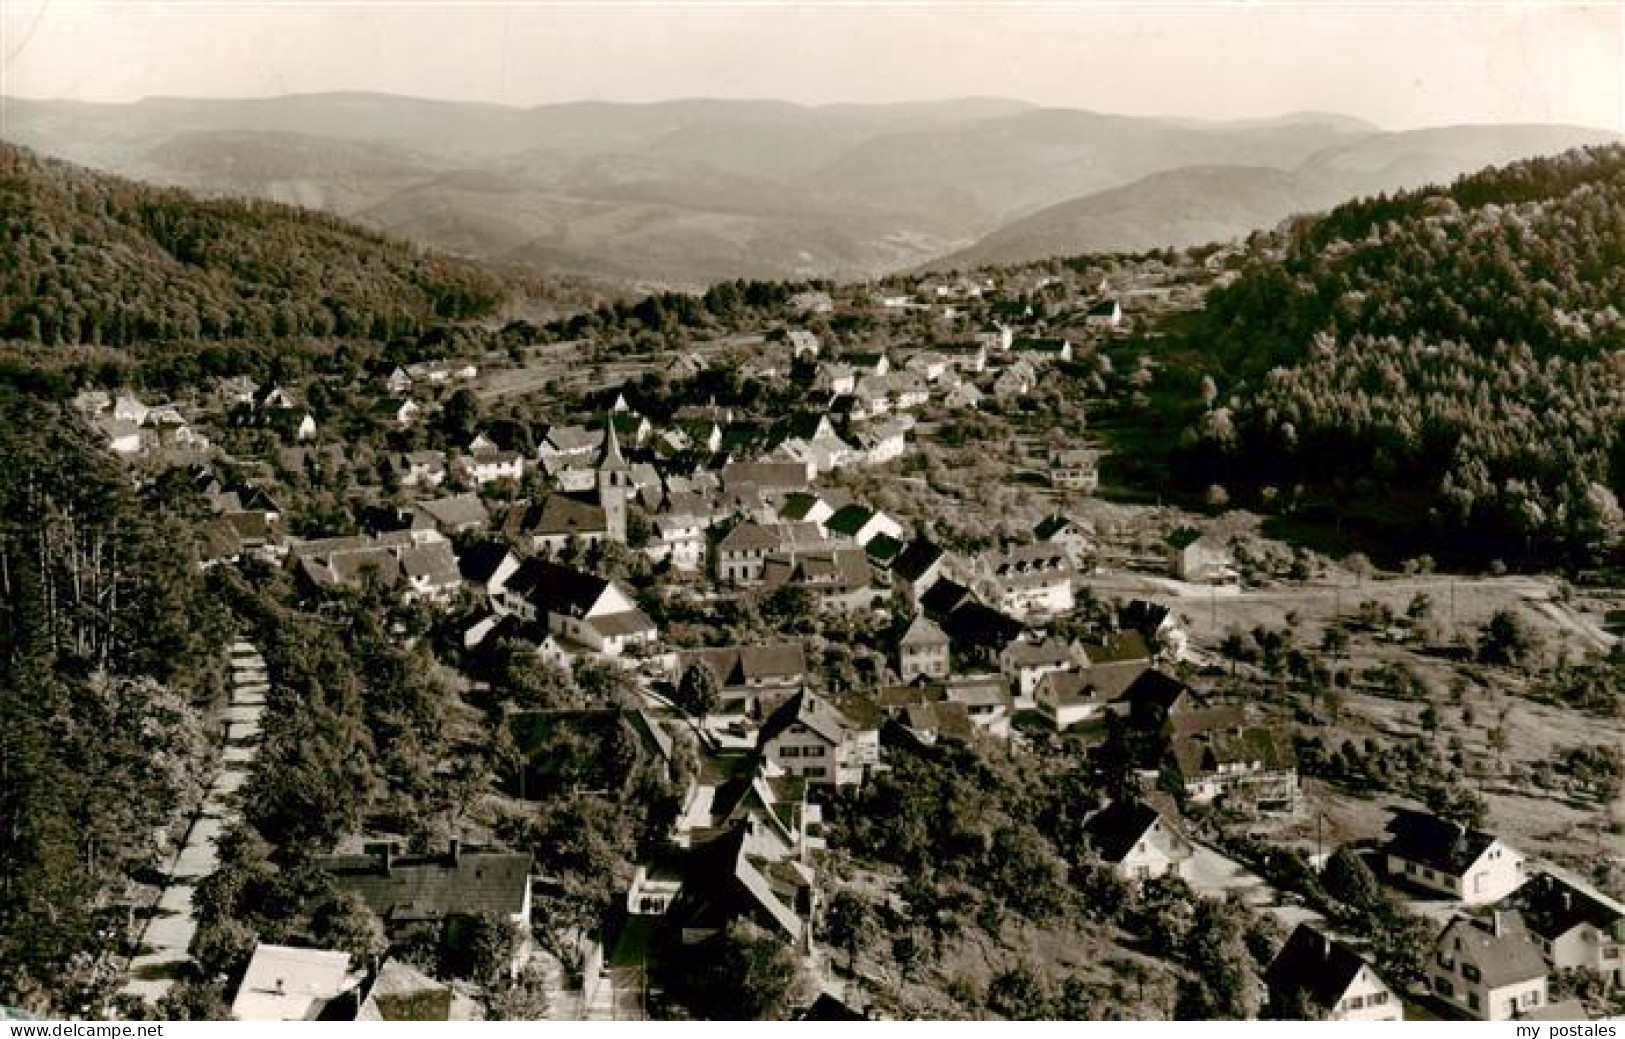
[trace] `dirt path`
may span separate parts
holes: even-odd
[[[154,1003],[162,999],[191,961],[189,947],[198,927],[191,900],[197,883],[219,867],[217,840],[239,815],[237,795],[251,771],[258,750],[261,721],[269,688],[265,662],[253,645],[240,639],[231,648],[232,692],[225,712],[226,730],[222,767],[211,785],[169,869],[166,884],[140,935],[137,955],[131,960],[128,980],[120,992]]]

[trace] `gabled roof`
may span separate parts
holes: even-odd
[[[707,648],[682,653],[683,668],[699,661],[711,669],[719,684],[725,687],[744,685],[752,681],[779,681],[804,677],[806,673],[805,652],[799,641],[761,645]]]
[[[1020,636],[1023,629],[1021,622],[981,603],[972,601],[959,606],[942,621],[942,628],[952,641],[972,646],[999,650]]]
[[[1478,968],[1484,987],[1491,989],[1544,977],[1548,974],[1549,968],[1540,949],[1520,927],[1509,927],[1497,936],[1491,924],[1457,915],[1440,936],[1435,946],[1437,952]]]
[[[1069,518],[1059,514],[1050,514],[1036,524],[1033,530],[1034,537],[1041,543],[1050,541],[1058,535],[1067,531],[1079,529],[1077,525]]]
[[[913,648],[922,647],[945,646],[949,645],[949,639],[942,629],[922,613],[916,616],[899,641],[900,646]]]
[[[1067,665],[1075,661],[1077,655],[1074,646],[1062,638],[1051,636],[1035,642],[1029,639],[1023,639],[1013,642],[1004,649],[1002,655],[1009,665],[1019,668],[1030,668]]]
[[[767,551],[777,550],[781,545],[781,538],[778,530],[750,521],[745,521],[736,525],[719,543],[719,550],[724,552]]]
[[[767,490],[804,490],[807,486],[807,470],[805,464],[793,462],[734,462],[724,467],[722,476],[725,486],[732,487],[743,484],[749,484]]]
[[[1095,665],[1136,661],[1150,662],[1154,654],[1144,636],[1137,631],[1120,631],[1099,643],[1085,645],[1082,650],[1090,662]]]
[[[848,735],[851,725],[835,706],[822,698],[803,690],[789,698],[768,716],[758,734],[758,746],[764,746],[793,725],[799,724],[816,733],[832,744],[840,744]]]
[[[1498,838],[1494,834],[1464,827],[1436,816],[1407,811],[1396,815],[1389,828],[1392,837],[1384,851],[1391,856],[1418,863],[1454,877],[1464,876]]]
[[[444,586],[457,584],[460,579],[458,561],[449,542],[437,541],[402,549],[400,561],[402,571],[408,578],[424,578],[434,585]]]
[[[491,913],[504,918],[519,913],[524,905],[532,861],[530,854],[480,850],[463,850],[453,855],[391,855],[387,870],[380,854],[318,856],[313,865],[331,875],[337,886],[356,892],[380,918],[388,922],[442,920],[446,917]]]
[[[965,604],[975,601],[971,591],[963,585],[945,578],[937,581],[921,595],[920,600],[923,611],[934,620],[941,623],[956,610]],[[894,573],[898,567],[894,563]]]
[[[674,914],[690,926],[720,929],[742,915],[749,915],[797,940],[802,936],[803,922],[793,907],[786,905],[766,873],[766,863],[759,863],[752,854],[752,821],[745,818],[712,841],[692,848],[684,864],[684,882]]]
[[[464,578],[472,583],[483,584],[487,583],[513,554],[505,545],[498,543],[481,543],[468,547],[458,558],[458,568]]]
[[[1300,923],[1264,972],[1264,980],[1272,992],[1281,994],[1299,992],[1313,1005],[1329,1010],[1335,1008],[1363,969],[1368,966],[1360,955],[1342,942],[1334,939],[1307,923]]]
[[[532,559],[527,561],[522,568],[528,580],[535,581],[530,593],[535,602],[550,612],[580,617],[588,613],[610,587],[610,581],[595,574],[546,560]]]
[[[1112,803],[1092,815],[1084,826],[1092,849],[1104,862],[1118,863],[1124,860],[1155,825],[1161,824],[1177,836],[1179,831],[1155,809],[1144,802],[1121,800]]]
[[[552,493],[540,504],[527,509],[521,522],[524,531],[535,536],[551,537],[575,535],[602,534],[608,530],[604,508],[564,493]]]
[[[911,582],[920,579],[934,566],[944,559],[945,553],[943,549],[926,539],[917,538],[908,544],[892,563],[892,572]]]
[[[466,493],[420,502],[416,507],[431,518],[436,524],[456,528],[471,526],[483,526],[489,521],[489,514],[478,494]]]
[[[825,526],[831,530],[847,536],[855,536],[874,515],[874,511],[860,504],[850,504],[839,509],[825,521]]]
[[[1625,906],[1607,897],[1549,873],[1541,872],[1532,877],[1502,903],[1505,908],[1517,910],[1529,932],[1547,940],[1556,940],[1581,924],[1587,924],[1605,933],[1615,933],[1625,919]]]

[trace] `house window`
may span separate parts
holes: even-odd
[[[1390,994],[1386,989],[1378,992],[1371,994],[1369,998],[1369,1004],[1373,1006],[1383,1005],[1388,1003]]]
[[[827,748],[823,746],[809,746],[804,749],[804,755],[807,757],[821,757],[825,756]]]
[[[1453,995],[1453,986],[1450,980],[1442,977],[1434,977],[1434,987],[1437,992],[1442,995],[1448,997]]]
[[[1470,1009],[1478,1010],[1480,1005],[1479,995],[1475,992],[1468,992],[1467,997],[1467,1003]]]
[[[813,778],[821,778],[825,776],[826,772],[825,768],[818,766],[810,766],[803,769],[802,773],[804,777]]]
[[[1481,980],[1482,975],[1480,971],[1476,966],[1469,964],[1463,964],[1462,969],[1462,973],[1467,981],[1476,983]]]
[[[1346,1002],[1348,1010],[1359,1010],[1363,1008],[1365,1004],[1364,996],[1352,996]]]
[[[1531,990],[1523,995],[1522,999],[1523,1005],[1527,1007],[1539,1005],[1540,995],[1537,990]]]
[[[800,756],[800,748],[792,746],[781,747],[780,754],[781,758],[795,758]]]

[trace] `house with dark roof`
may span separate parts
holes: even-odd
[[[1082,568],[1091,554],[1095,551],[1096,544],[1092,529],[1069,517],[1055,513],[1040,520],[1033,528],[1034,542],[1058,547],[1065,552],[1076,568]]]
[[[949,637],[955,650],[964,658],[991,666],[1005,647],[1020,637],[1024,629],[1020,621],[982,603],[972,600],[963,603],[940,622],[943,630]]]
[[[680,681],[683,672],[696,663],[708,668],[716,677],[721,703],[715,714],[747,713],[763,698],[783,698],[804,688],[808,677],[804,649],[800,642],[783,642],[770,644],[706,648],[685,651],[678,655],[678,665],[672,681]]]
[[[918,598],[919,608],[929,617],[940,625],[944,623],[950,615],[964,606],[976,602],[975,597],[970,589],[956,581],[944,578],[933,581]],[[893,564],[895,574],[897,564]]]
[[[807,691],[802,691],[788,699],[767,718],[757,735],[758,752],[784,774],[801,778],[810,785],[839,787],[859,783],[871,768],[879,762],[879,729],[863,725],[849,717],[827,700]]]
[[[1085,832],[1090,850],[1124,880],[1134,882],[1164,876],[1183,876],[1188,862],[1194,854],[1194,847],[1175,823],[1144,802],[1124,800],[1114,802],[1094,813],[1085,821]]]
[[[1527,933],[1539,945],[1549,965],[1556,969],[1584,969],[1600,973],[1612,987],[1625,985],[1625,905],[1575,881],[1540,871],[1499,904],[1498,909],[1517,913]]]
[[[853,543],[861,547],[866,545],[874,538],[883,534],[899,540],[905,535],[901,523],[883,513],[859,504],[849,504],[835,511],[823,524],[832,537]]]
[[[683,944],[693,945],[715,937],[737,920],[748,920],[790,942],[801,954],[810,951],[811,933],[810,922],[816,910],[814,877],[809,867],[788,856],[777,835],[753,818],[747,818],[711,840],[687,850],[670,867],[676,889],[663,913],[668,925],[676,929]]]
[[[557,555],[572,544],[581,549],[596,547],[609,537],[609,524],[604,507],[582,496],[559,492],[550,494],[541,503],[511,510],[506,524],[509,535],[522,543],[527,543],[532,551],[549,555]]]
[[[975,740],[976,728],[965,705],[944,701],[929,701],[904,706],[892,714],[888,724],[920,746],[929,747],[941,742],[968,745]]]
[[[606,656],[619,656],[629,651],[653,645],[658,637],[658,629],[617,582],[564,565],[531,558],[509,582],[509,595],[521,587],[537,618],[546,616],[548,629],[552,634]]]
[[[335,887],[356,893],[380,920],[391,937],[397,939],[428,933],[442,940],[454,940],[458,921],[489,914],[512,922],[528,935],[531,910],[531,855],[524,853],[465,848],[454,838],[444,854],[400,855],[392,843],[379,842],[360,855],[333,855],[318,857],[312,863],[330,877]]]
[[[746,462],[741,461],[728,464],[721,470],[724,489],[734,490],[743,487],[749,487],[756,491],[778,494],[783,494],[806,490],[811,476],[808,465],[800,462],[779,461]]]
[[[1290,811],[1296,804],[1300,792],[1295,754],[1285,734],[1266,726],[1246,724],[1244,713],[1235,708],[1218,708],[1211,711],[1172,716],[1166,760],[1176,773],[1192,803],[1207,804],[1223,798],[1229,805],[1272,811]]]
[[[1541,950],[1511,914],[1496,912],[1486,921],[1457,915],[1436,940],[1433,957],[1427,964],[1429,985],[1434,994],[1475,1019],[1485,1021],[1513,1020],[1543,1008],[1548,1002],[1548,967]]]
[[[1310,923],[1300,923],[1263,973],[1274,1018],[1294,1019],[1313,1015],[1315,1019],[1339,1021],[1403,1021],[1403,1001],[1358,952]]]
[[[1502,900],[1520,887],[1526,879],[1526,856],[1494,835],[1434,816],[1410,811],[1400,811],[1389,825],[1390,839],[1383,851],[1388,876],[1461,900],[1463,905],[1486,905]]]
[[[940,577],[948,557],[945,551],[939,546],[926,539],[916,538],[908,543],[892,562],[891,571],[894,586],[900,589],[909,604],[919,606],[922,597]]]

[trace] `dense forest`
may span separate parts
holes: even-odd
[[[490,313],[510,286],[479,265],[443,257],[321,214],[262,201],[204,200],[182,191],[157,188],[100,174],[0,143],[0,210],[7,214],[0,240],[0,335],[47,345],[84,343],[120,347],[161,341],[339,336],[381,339],[417,333],[437,319],[464,319]]]
[[[105,912],[113,911],[130,877],[156,856],[151,833],[169,822],[172,807],[189,802],[207,762],[204,718],[221,689],[217,667],[228,624],[190,563],[189,536],[172,512],[133,492],[120,464],[94,437],[55,408],[0,388],[0,571],[0,847],[0,1000],[35,1007],[73,1005],[72,979],[91,974]]]
[[[1465,177],[1453,186],[1352,203],[1289,230],[1280,259],[1254,264],[1232,286],[1214,292],[1185,335],[1202,346],[1219,381],[1192,433],[1187,471],[1200,482],[1260,490],[1268,500],[1298,488],[1339,501],[1389,505],[1389,525],[1450,543],[1456,553],[1524,561],[1585,563],[1616,542],[1622,526],[1618,497],[1625,482],[1625,364],[1619,355],[1625,336],[1625,149],[1608,147],[1530,161]]]

